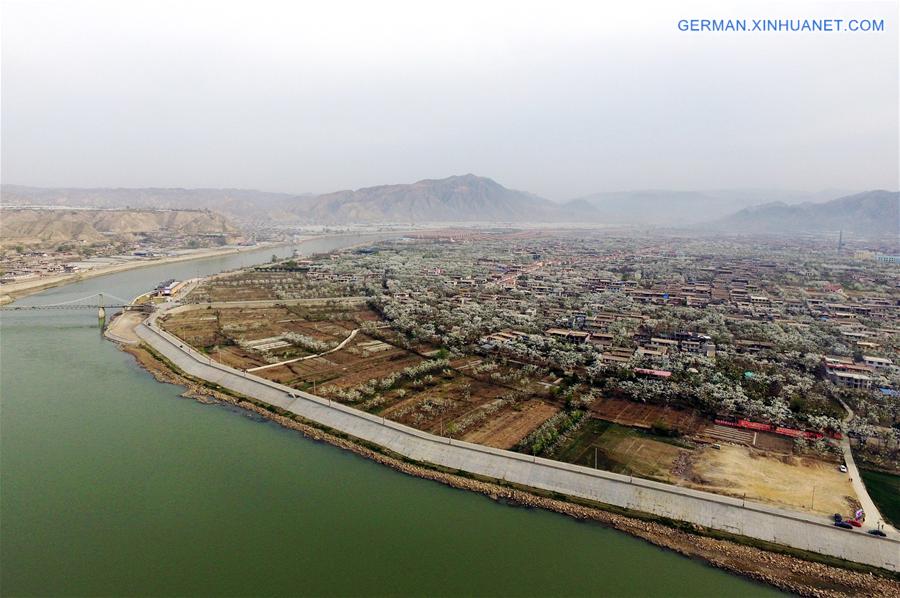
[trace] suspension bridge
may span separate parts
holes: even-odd
[[[24,305],[13,305],[2,307],[0,311],[48,310],[96,309],[101,317],[105,316],[105,309],[146,310],[150,308],[152,304],[134,304],[129,301],[108,293],[97,293],[89,296],[58,303],[50,304]],[[108,299],[113,300],[108,303]]]

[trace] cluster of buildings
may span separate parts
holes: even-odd
[[[861,361],[857,361],[851,358],[836,356],[823,356],[823,363],[827,377],[834,383],[847,388],[860,389],[870,389],[873,385],[873,376],[877,373],[889,370],[895,367],[891,358],[863,355]]]
[[[308,278],[378,288],[400,303],[427,302],[451,312],[470,304],[486,306],[507,321],[480,338],[482,348],[495,348],[536,334],[568,344],[593,346],[603,364],[649,363],[682,354],[712,358],[723,352],[768,359],[779,349],[775,339],[749,333],[726,333],[690,327],[690,319],[676,317],[677,325],[660,327],[657,320],[667,314],[714,312],[721,315],[730,330],[754,330],[754,324],[777,324],[781,329],[806,330],[813,325],[835,331],[848,347],[847,353],[825,362],[827,378],[844,387],[870,389],[879,375],[893,371],[891,356],[900,341],[900,294],[900,271],[894,268],[873,270],[834,255],[817,262],[806,259],[806,252],[786,246],[775,251],[753,251],[746,247],[711,249],[718,241],[703,242],[674,239],[611,239],[593,240],[526,237],[492,241],[490,236],[473,241],[427,240],[403,246],[401,251],[355,253],[351,264],[334,256],[295,264]]]
[[[45,277],[73,273],[90,267],[83,263],[80,255],[68,252],[54,252],[35,249],[34,250],[14,251],[7,250],[0,261],[2,268],[2,275],[0,275],[0,284],[9,284],[38,279]]]

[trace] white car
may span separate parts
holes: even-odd
[[[846,466],[846,465],[841,464],[839,467],[840,472],[845,473],[849,472]]]

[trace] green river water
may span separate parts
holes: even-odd
[[[413,478],[233,409],[180,398],[181,388],[158,383],[100,334],[94,310],[3,312],[0,322],[0,591],[5,596],[345,595],[694,596],[764,596],[777,592],[614,531],[548,512],[500,505],[482,496]],[[287,248],[129,271],[59,288],[22,300],[19,304],[52,304],[103,291],[128,299],[167,279],[210,274],[291,253]],[[300,251],[325,251],[359,240],[331,239],[304,243]]]

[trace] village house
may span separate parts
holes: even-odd
[[[893,362],[889,359],[875,356],[863,355],[863,361],[866,365],[874,368],[878,370],[889,369],[893,367]]]
[[[579,344],[587,342],[591,338],[591,333],[583,331],[557,328],[551,328],[545,331],[545,336]]]

